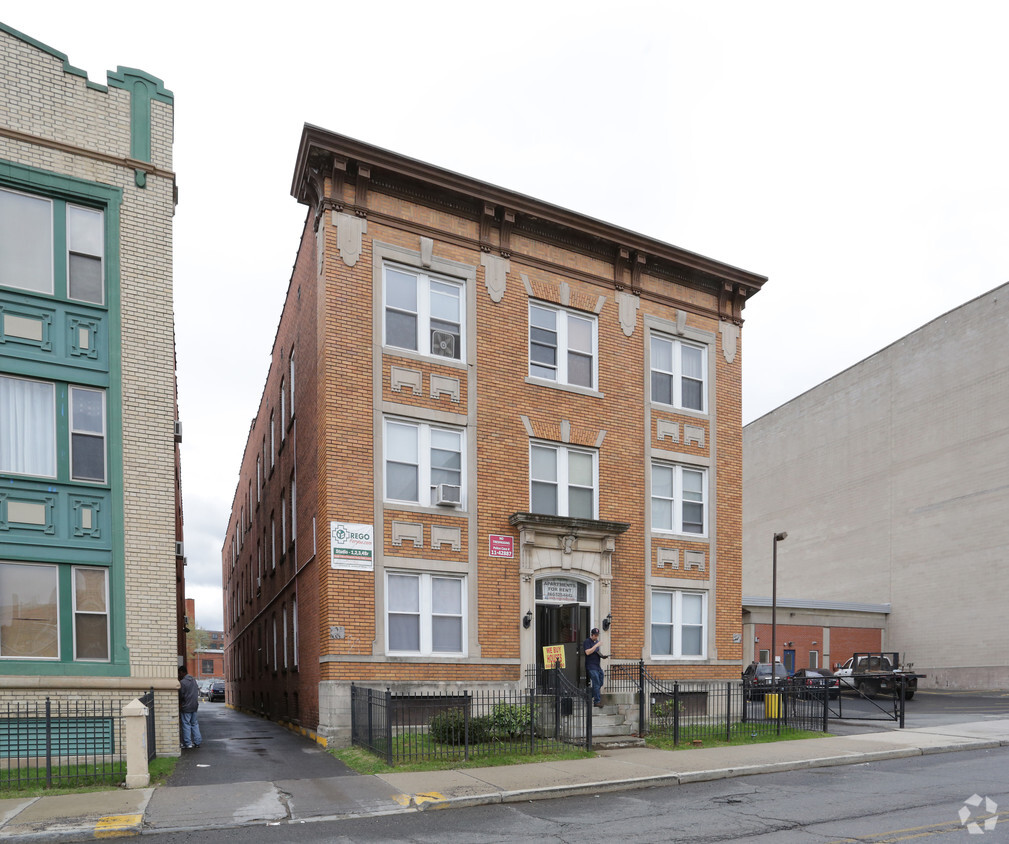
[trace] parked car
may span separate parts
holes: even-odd
[[[826,689],[829,699],[836,699],[839,694],[840,684],[838,678],[828,669],[804,668],[796,671],[791,680],[793,687],[798,689],[801,695],[807,697],[821,697]]]
[[[224,702],[225,700],[225,685],[224,681],[214,681],[210,687],[208,699],[211,703],[217,701]]]
[[[742,673],[747,699],[761,699],[772,684],[771,663],[751,663]],[[780,663],[776,663],[774,667],[774,678],[779,686],[785,686],[789,679],[786,668]]]
[[[199,696],[201,700],[207,700],[209,695],[210,686],[212,685],[212,680],[207,679],[207,680],[198,680]]]

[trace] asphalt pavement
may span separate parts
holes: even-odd
[[[593,758],[419,773],[354,774],[310,740],[276,724],[213,704],[200,708],[203,748],[185,751],[169,784],[157,788],[0,800],[0,839],[23,841],[78,841],[101,837],[160,832],[232,828],[252,824],[286,824],[539,799],[704,781],[754,774],[1009,746],[1009,717],[979,715],[977,720],[893,729],[893,725],[872,732],[744,746],[667,751],[641,747],[601,751]]]

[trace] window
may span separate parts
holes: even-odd
[[[399,267],[384,265],[384,286],[385,344],[423,354],[458,360],[462,359],[463,336],[462,319],[464,300],[464,286],[455,281]]]
[[[530,375],[559,383],[591,388],[595,387],[597,331],[595,317],[566,311],[537,304],[529,304],[529,321]]]
[[[289,369],[290,417],[292,421],[295,417],[295,367],[294,352],[292,348],[289,358]]]
[[[395,653],[426,655],[441,653],[463,655],[464,627],[463,603],[464,589],[464,578],[426,574],[388,573],[387,578],[387,630],[388,652]]]
[[[652,591],[651,652],[654,657],[692,658],[705,656],[705,642],[706,593],[700,592],[662,591]]]
[[[64,652],[60,645],[62,637],[68,654],[72,643],[73,659],[78,661],[109,662],[110,652],[108,571],[99,567],[67,566],[9,563],[0,563],[0,657],[11,658],[58,660]],[[61,632],[61,605],[70,607],[70,615],[63,618],[63,622],[71,625],[70,629]],[[61,596],[68,599],[62,604]]]
[[[705,375],[707,368],[707,355],[705,347],[687,343],[657,335],[651,335],[651,398],[653,402],[702,412],[706,412],[706,400]]]
[[[59,606],[58,567],[51,565],[28,565],[5,563],[0,565],[0,658],[58,659],[60,655],[59,642]]]
[[[109,614],[107,573],[105,569],[76,567],[73,571],[74,651],[76,660],[109,661]]]
[[[0,284],[44,295],[63,295],[64,283],[68,298],[100,305],[104,303],[104,211],[4,189],[0,189]]]
[[[286,552],[287,548],[287,519],[286,496],[282,491],[281,498],[281,544],[280,548],[282,556]]]
[[[54,384],[4,376],[0,376],[0,472],[56,478],[56,472],[55,388]]]
[[[285,382],[283,378],[281,378],[280,387],[280,433],[281,443],[285,442],[286,430],[285,419],[286,409],[285,386]]]
[[[530,506],[533,513],[583,518],[596,518],[596,482],[597,472],[595,452],[545,444],[532,444],[530,451]]]
[[[278,659],[277,655],[278,651],[278,645],[277,622],[276,615],[272,615],[272,655],[274,670],[275,672],[278,667]]]
[[[262,484],[262,458],[257,454],[256,479],[256,500],[258,504],[261,500]]]
[[[769,649],[760,649],[758,656],[758,663],[768,663],[770,660],[770,653]]]
[[[201,674],[206,675],[214,675],[214,664],[213,659],[201,659]]]
[[[809,653],[809,660],[808,667],[814,669],[819,667],[819,652],[815,650],[811,650]]]
[[[104,390],[63,385],[0,375],[0,472],[56,478],[66,472],[71,480],[105,483],[106,478],[106,423]],[[57,466],[57,405],[61,407],[69,399],[69,427],[70,453],[69,466]]]
[[[652,530],[683,534],[706,535],[706,470],[670,464],[652,463]]]
[[[282,667],[286,670],[288,667],[288,634],[287,611],[286,604],[282,608],[282,635],[283,657]]]
[[[276,569],[277,556],[276,537],[276,526],[274,514],[271,514],[271,571]]]
[[[273,468],[275,461],[276,448],[275,443],[275,415],[273,411],[271,411],[270,420],[270,467]]]
[[[428,505],[436,504],[435,489],[442,484],[457,486],[460,490],[459,501],[462,502],[463,459],[463,431],[398,420],[386,420],[385,454],[385,499]]]
[[[71,479],[104,483],[106,478],[105,473],[106,458],[105,449],[106,438],[105,399],[104,391],[70,386],[71,472]]]
[[[292,600],[291,608],[292,620],[292,641],[293,647],[292,657],[294,669],[298,667],[298,627],[297,598]]]

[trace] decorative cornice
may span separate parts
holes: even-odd
[[[736,322],[746,297],[760,290],[766,278],[566,209],[361,142],[314,126],[306,125],[300,143],[291,193],[300,201],[311,204],[304,190],[304,175],[316,160],[340,156],[357,163],[359,176],[363,166],[374,184],[392,184],[415,191],[423,202],[430,193],[440,202],[454,196],[454,203],[467,208],[482,225],[477,247],[489,252],[489,208],[507,210],[514,218],[508,222],[509,232],[535,229],[536,235],[557,243],[569,243],[579,250],[613,263],[615,250],[622,247],[632,255],[632,282],[641,280],[640,271],[659,276],[682,275],[684,284],[710,292],[714,286],[728,285],[734,294],[726,305],[719,304],[718,313]],[[367,183],[362,191],[359,183],[354,212],[363,215],[372,213],[367,206]],[[604,280],[611,287],[621,282],[615,269],[613,278]],[[602,280],[593,276],[596,284]]]

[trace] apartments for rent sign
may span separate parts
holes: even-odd
[[[332,521],[330,525],[331,535],[331,568],[361,571],[374,571],[374,526],[370,524],[360,524]]]

